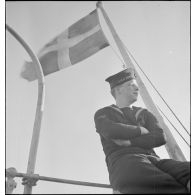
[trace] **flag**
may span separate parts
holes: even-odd
[[[75,23],[48,43],[41,49],[37,55],[43,70],[43,73],[45,76],[65,68],[73,65],[89,57],[97,52],[102,49],[108,46],[109,44],[101,28],[98,16],[97,10],[96,9]],[[21,77],[28,80],[28,81],[32,81],[37,79],[35,68],[33,62],[25,62],[22,69],[21,73]]]

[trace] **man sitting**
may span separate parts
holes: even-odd
[[[138,107],[132,106],[133,103],[137,101],[139,89],[135,79],[135,75],[133,69],[126,69],[114,75],[113,75],[105,80],[110,83],[111,93],[115,99],[116,103],[98,110],[95,114],[94,119],[97,133],[100,135],[101,141],[106,158],[107,167],[108,169],[110,182],[114,190],[117,190],[122,193],[158,194],[167,193],[189,193],[190,177],[190,162],[182,162],[170,159],[160,159],[156,154],[153,148],[161,146],[166,143],[165,135],[155,116],[146,109]]]

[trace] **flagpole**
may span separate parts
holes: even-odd
[[[177,160],[186,161],[185,157],[182,152],[175,140],[169,129],[165,123],[162,116],[161,115],[153,102],[152,98],[150,97],[149,93],[146,88],[139,75],[135,68],[135,67],[128,54],[126,50],[116,31],[107,14],[104,9],[101,1],[98,1],[96,5],[100,9],[109,28],[115,41],[122,56],[127,67],[134,69],[136,74],[136,79],[140,90],[140,94],[146,106],[157,118],[161,126],[164,130],[165,134],[166,134],[167,142],[165,146],[170,158]]]
[[[37,57],[27,43],[10,27],[6,24],[6,28],[21,44],[25,49],[30,56],[32,60],[32,61],[35,65],[35,69],[37,74],[38,80],[38,95],[36,112],[33,130],[29,155],[27,170],[27,174],[31,175],[34,174],[35,165],[36,161],[37,152],[39,140],[40,131],[41,127],[41,122],[44,108],[45,88],[45,84],[44,77],[43,73],[42,68],[39,61]],[[30,181],[24,186],[24,194],[31,194],[32,192],[32,186],[31,181],[33,184],[32,180],[28,180]]]

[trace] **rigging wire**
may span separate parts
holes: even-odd
[[[177,129],[171,122],[168,118],[158,106],[159,105],[156,105],[157,107],[163,115],[168,121],[177,132],[185,142],[189,147],[190,147],[190,146],[183,136],[181,135]]]
[[[137,65],[149,81],[151,85],[152,85],[155,90],[159,95],[167,106],[172,112],[176,118],[178,120],[179,120],[179,121],[182,126],[187,131],[186,129],[177,117],[176,116],[175,114],[166,102],[162,96],[155,87],[144,72],[143,71],[136,61],[128,50],[124,44],[123,44],[126,49],[136,63]],[[190,147],[190,146],[183,136],[181,135],[177,129],[171,122],[168,118],[157,105],[156,105],[161,112],[168,121],[176,131],[181,137],[189,147]],[[122,63],[125,64],[124,62],[114,49],[110,44],[111,48],[117,56]],[[123,68],[126,68],[124,64]],[[187,132],[189,136],[191,135]]]
[[[177,120],[182,126],[188,135],[190,136],[190,133],[188,131],[176,115],[170,107],[162,96],[153,84],[145,73],[134,58],[133,56],[128,49],[124,44],[123,41],[122,43],[131,57],[132,57],[136,64],[142,72],[147,79],[154,89],[158,94],[163,101],[175,117]]]

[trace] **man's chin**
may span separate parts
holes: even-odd
[[[138,98],[134,98],[132,99],[131,97],[131,102],[133,103],[137,101]]]

